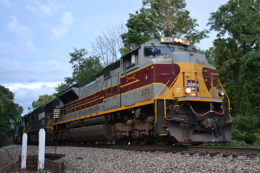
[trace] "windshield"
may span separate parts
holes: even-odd
[[[168,54],[174,51],[174,48],[172,47],[166,47],[152,46],[150,47],[145,47],[144,50],[144,56],[149,57],[153,57],[157,56],[164,55]]]

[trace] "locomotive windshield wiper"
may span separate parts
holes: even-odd
[[[155,52],[153,52],[153,56],[161,54],[160,48],[159,50],[157,47],[153,44],[155,43],[151,43],[151,44],[155,50]]]
[[[175,50],[172,46],[171,48],[167,42],[166,45],[173,53]]]

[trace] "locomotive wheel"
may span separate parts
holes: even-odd
[[[141,137],[143,138],[139,138],[138,137],[137,142],[139,145],[143,145],[147,144],[148,140],[148,138],[146,137]]]

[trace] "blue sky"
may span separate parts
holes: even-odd
[[[93,1],[79,0],[0,0],[0,84],[5,86],[15,93],[15,101],[24,107],[24,113],[28,112],[27,108],[31,105],[32,101],[36,100],[39,95],[53,93],[56,86],[63,81],[64,77],[71,76],[71,67],[68,62],[70,58],[68,53],[73,51],[73,48],[86,48],[90,53],[93,44],[98,36],[114,27],[118,27],[125,24],[129,16],[129,13],[133,13],[141,7],[141,0],[97,0]],[[216,11],[220,5],[225,4],[228,0],[186,0],[188,10],[190,11],[192,18],[196,18],[200,27],[197,29],[205,29],[211,12]],[[203,40],[196,46],[202,49],[206,49],[211,46],[216,34],[212,31],[209,38]]]

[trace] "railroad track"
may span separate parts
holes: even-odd
[[[258,147],[230,147],[224,146],[226,147],[220,146],[166,146],[146,145],[142,146],[134,145],[94,145],[88,146],[88,145],[84,147],[104,148],[121,149],[126,150],[137,151],[154,152],[158,151],[163,152],[168,152],[186,154],[194,155],[192,154],[207,155],[213,156],[217,155],[221,155],[224,157],[232,156],[233,157],[241,156],[254,157],[260,157],[260,148]]]
[[[188,154],[193,155],[198,153],[200,155],[211,155],[209,156],[221,155],[224,157],[231,156],[235,157],[239,156],[256,157],[260,157],[260,147],[240,147],[220,146],[184,146],[164,145],[128,145],[108,144],[78,144],[74,145],[57,145],[60,146],[69,146],[82,147],[101,148],[120,149],[124,150],[139,151],[154,152],[158,151],[163,152],[170,152],[175,153]]]

